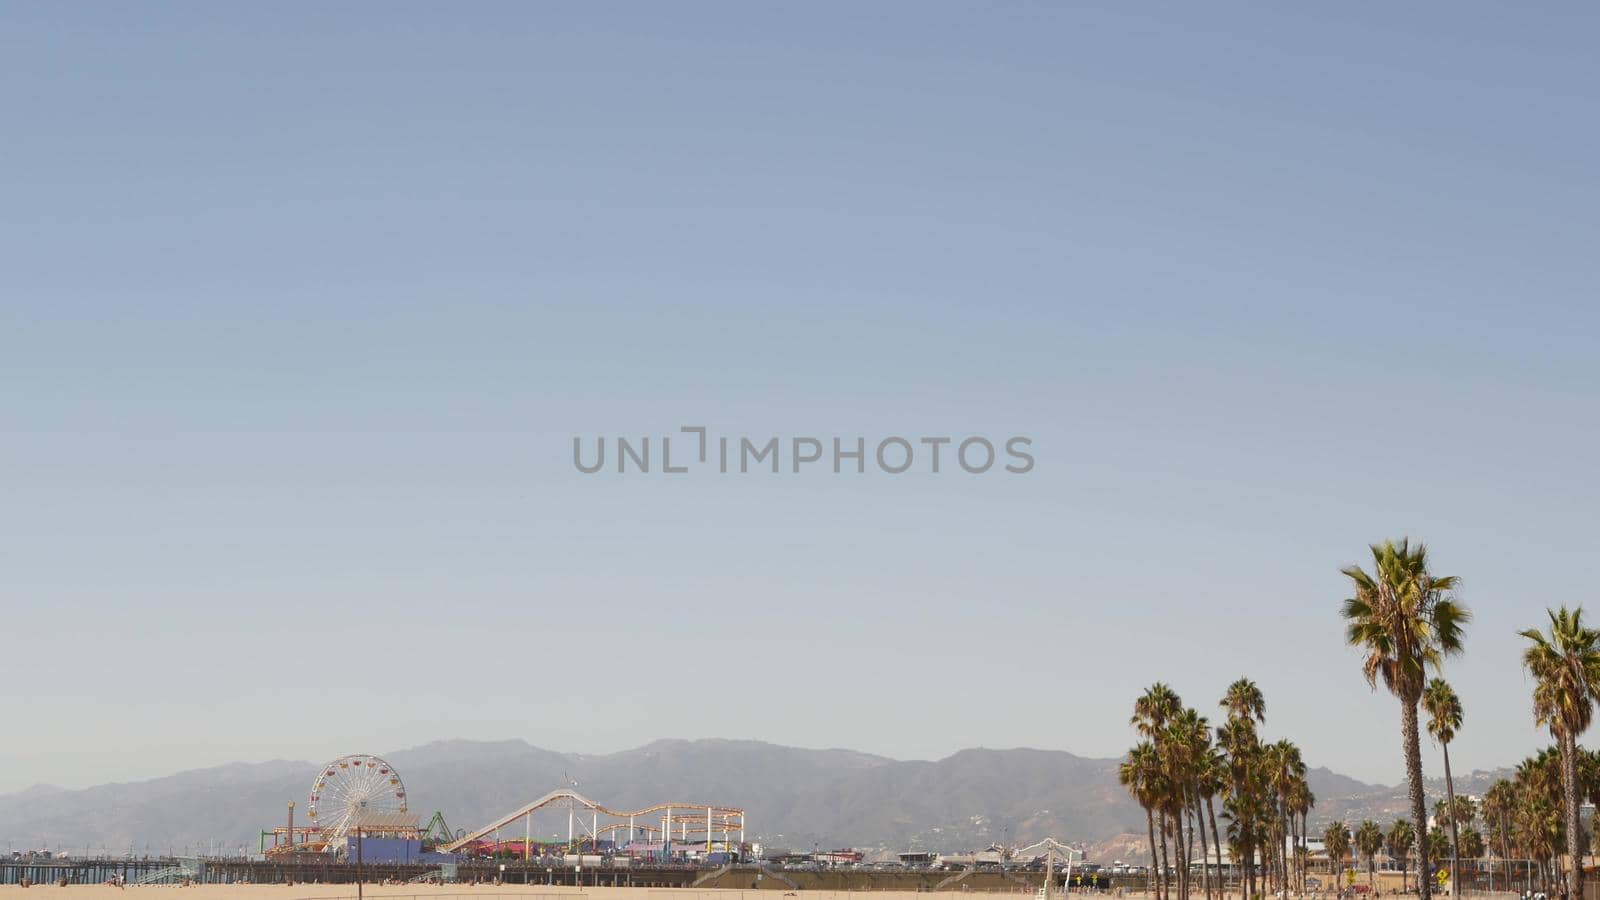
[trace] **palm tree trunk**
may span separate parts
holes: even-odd
[[[1278,890],[1283,892],[1287,897],[1288,889],[1288,857],[1287,853],[1288,833],[1287,820],[1280,805],[1278,812],[1277,833],[1274,849],[1277,868],[1275,875]]]
[[[1240,839],[1239,843],[1243,858],[1243,868],[1240,882],[1243,895],[1242,900],[1254,900],[1255,889],[1254,846],[1252,833],[1255,826],[1247,813],[1240,818],[1239,831]]]
[[[1302,892],[1306,891],[1307,887],[1306,883],[1309,879],[1309,826],[1308,822],[1309,810],[1302,813],[1302,843],[1307,846],[1307,851],[1305,860],[1302,864]]]
[[[1580,798],[1578,792],[1576,765],[1577,748],[1574,735],[1563,733],[1560,743],[1563,773],[1563,784],[1566,818],[1566,841],[1569,860],[1568,890],[1571,900],[1583,900],[1582,883],[1583,875],[1581,849],[1581,825],[1579,815]]]
[[[1211,900],[1212,892],[1206,831],[1205,818],[1200,798],[1196,796],[1194,800],[1194,814],[1199,833],[1201,853],[1203,891],[1207,900]]]
[[[1280,888],[1280,865],[1281,849],[1279,837],[1281,830],[1277,808],[1274,803],[1272,814],[1272,819],[1267,829],[1267,838],[1271,845],[1268,849],[1269,857],[1269,873],[1265,887],[1265,892],[1269,894],[1277,892]]]
[[[1299,878],[1300,856],[1298,852],[1299,840],[1298,817],[1291,811],[1288,816],[1288,821],[1291,850],[1286,858],[1290,868],[1290,876],[1289,881],[1291,890],[1299,891]]]
[[[1265,892],[1264,880],[1266,876],[1265,869],[1266,858],[1259,824],[1252,813],[1250,820],[1250,833],[1248,838],[1247,851],[1250,900]]]
[[[1154,816],[1152,808],[1146,807],[1147,819],[1147,829],[1149,840],[1149,848],[1151,856],[1151,872],[1150,891],[1152,896],[1156,895],[1159,874],[1159,866],[1156,854],[1157,852],[1155,837]]]
[[[1296,870],[1298,863],[1297,854],[1293,851],[1297,841],[1295,815],[1291,812],[1286,812],[1285,821],[1285,826],[1288,843],[1284,858],[1285,872],[1285,888],[1286,894],[1295,889]]]
[[[1294,839],[1295,851],[1293,855],[1294,876],[1293,881],[1295,892],[1303,892],[1304,867],[1305,862],[1300,851],[1305,839],[1305,833],[1303,824],[1297,814],[1291,813],[1291,820],[1294,833]]]
[[[1431,877],[1429,879],[1426,825],[1427,820],[1425,804],[1418,723],[1418,698],[1402,698],[1402,727],[1403,747],[1408,778],[1413,820],[1418,831],[1417,842],[1419,869],[1418,900],[1431,900]]]
[[[1159,887],[1163,900],[1169,900],[1168,889],[1169,870],[1168,865],[1168,848],[1167,844],[1168,822],[1166,814],[1163,809],[1159,831],[1161,850],[1161,863],[1158,870],[1159,876]]]
[[[1218,896],[1226,899],[1226,892],[1227,882],[1221,866],[1221,855],[1222,845],[1218,831],[1214,809],[1213,798],[1208,795],[1205,800],[1207,812],[1210,820],[1213,847],[1215,848],[1218,862]]]
[[[1286,824],[1289,841],[1289,845],[1285,853],[1286,879],[1286,893],[1296,890],[1296,879],[1298,870],[1299,860],[1297,851],[1298,841],[1296,818],[1293,812],[1288,810],[1286,802]]]
[[[1281,857],[1280,866],[1282,873],[1281,887],[1286,898],[1290,890],[1289,874],[1290,870],[1290,848],[1292,837],[1292,824],[1285,799],[1281,804],[1281,830],[1280,851]]]
[[[1180,900],[1189,900],[1192,887],[1191,882],[1190,861],[1192,857],[1192,829],[1188,821],[1188,805],[1185,798],[1180,796],[1178,818],[1179,836],[1178,834],[1180,865]]]
[[[1194,851],[1195,841],[1195,818],[1193,812],[1195,807],[1191,798],[1185,809],[1185,817],[1188,822],[1188,831],[1186,847],[1186,857],[1187,867],[1190,872],[1190,885],[1191,891],[1193,886],[1192,870],[1195,857]]]
[[[1460,875],[1460,866],[1457,817],[1453,791],[1453,785],[1448,750],[1448,742],[1442,742],[1443,764],[1446,782],[1446,801],[1450,816],[1451,866],[1450,895],[1455,898],[1459,893],[1458,882]]]

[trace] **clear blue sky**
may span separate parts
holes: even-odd
[[[127,5],[13,3],[0,10],[0,485],[0,592],[7,741],[0,742],[0,789],[142,777],[223,761],[379,752],[440,737],[521,737],[554,749],[605,752],[659,737],[741,737],[932,758],[972,744],[1120,754],[1131,698],[1158,677],[1210,712],[1227,681],[1248,673],[1267,691],[1270,733],[1299,740],[1309,761],[1372,780],[1401,779],[1396,703],[1369,693],[1339,632],[1340,568],[1386,535],[1425,538],[1478,616],[1454,678],[1468,710],[1456,768],[1509,764],[1537,745],[1514,630],[1539,623],[1546,603],[1594,601],[1600,209],[1594,7],[1451,4],[547,4]],[[1028,476],[583,477],[569,462],[573,435],[660,434],[694,423],[741,435],[1030,434],[1039,465]]]

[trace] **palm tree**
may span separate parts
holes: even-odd
[[[1542,888],[1549,888],[1555,879],[1552,875],[1556,860],[1557,850],[1564,842],[1562,821],[1564,817],[1560,750],[1550,746],[1518,764],[1513,782],[1515,797],[1513,823],[1513,840],[1518,851],[1526,857],[1539,862]]]
[[[1541,882],[1548,887],[1556,849],[1561,843],[1562,832],[1560,804],[1554,803],[1542,793],[1529,792],[1524,797],[1518,811],[1518,842],[1527,857],[1541,862]]]
[[[1304,891],[1305,865],[1307,856],[1306,839],[1306,820],[1315,803],[1315,797],[1304,777],[1297,777],[1289,792],[1287,807],[1291,817],[1291,824],[1297,817],[1299,822],[1297,852],[1296,858],[1297,868],[1295,877],[1296,889]]]
[[[1391,857],[1400,861],[1402,878],[1402,892],[1406,891],[1406,878],[1409,855],[1411,849],[1415,841],[1415,831],[1410,821],[1405,819],[1397,819],[1391,827],[1387,837],[1388,851]]]
[[[1425,822],[1426,813],[1417,711],[1428,670],[1438,670],[1444,658],[1462,651],[1463,626],[1471,615],[1452,595],[1459,582],[1454,576],[1436,576],[1429,572],[1426,547],[1404,539],[1371,546],[1374,569],[1370,574],[1357,566],[1348,566],[1341,571],[1351,581],[1355,594],[1343,603],[1347,642],[1364,652],[1363,674],[1374,691],[1379,681],[1400,701],[1402,716],[1402,742],[1409,783],[1413,821]],[[1419,872],[1428,873],[1427,842],[1419,842]],[[1419,886],[1420,900],[1431,900],[1430,882],[1422,877]]]
[[[1252,815],[1256,802],[1254,790],[1260,752],[1260,744],[1255,725],[1257,711],[1264,709],[1264,702],[1251,705],[1252,712],[1247,716],[1237,715],[1233,701],[1235,694],[1244,692],[1243,683],[1259,698],[1261,692],[1245,678],[1231,686],[1221,705],[1230,709],[1228,721],[1217,729],[1217,743],[1226,755],[1229,781],[1229,797],[1224,803],[1225,814],[1230,818],[1239,849],[1234,858],[1241,866],[1241,883],[1246,897],[1254,897],[1254,865],[1255,847],[1253,839],[1256,822]]]
[[[1228,821],[1229,846],[1236,859],[1244,860],[1246,880],[1242,885],[1244,897],[1249,898],[1257,896],[1254,859],[1257,847],[1261,850],[1263,867],[1270,864],[1270,844],[1263,826],[1269,818],[1261,759],[1262,754],[1258,745],[1253,751],[1246,766],[1242,787],[1228,796],[1224,803],[1224,816]]]
[[[1463,713],[1461,702],[1455,691],[1444,679],[1435,677],[1429,681],[1424,690],[1421,703],[1428,717],[1427,731],[1439,744],[1442,750],[1451,845],[1451,892],[1453,896],[1459,892],[1455,881],[1460,865],[1460,853],[1458,831],[1458,817],[1449,757],[1449,745],[1462,725]]]
[[[1435,819],[1442,825],[1447,825],[1453,822],[1460,827],[1465,827],[1473,824],[1476,818],[1476,808],[1471,798],[1463,795],[1455,797],[1453,803],[1447,798],[1443,798],[1437,801],[1434,808]]]
[[[1350,836],[1348,828],[1344,822],[1336,820],[1325,827],[1323,834],[1323,842],[1330,861],[1330,865],[1334,870],[1334,890],[1339,890],[1341,886],[1339,879],[1343,872],[1344,860],[1350,849]]]
[[[1567,852],[1569,859],[1568,888],[1570,898],[1582,898],[1583,872],[1579,807],[1580,797],[1577,773],[1577,737],[1587,729],[1593,716],[1593,697],[1600,689],[1600,633],[1583,625],[1581,606],[1570,611],[1564,606],[1557,610],[1547,610],[1551,626],[1548,636],[1533,628],[1519,633],[1530,642],[1523,655],[1524,666],[1535,678],[1533,705],[1537,723],[1548,727],[1560,748]]]
[[[1166,745],[1167,726],[1182,708],[1182,703],[1176,692],[1163,682],[1154,683],[1135,701],[1134,713],[1130,721],[1141,736],[1152,742],[1163,773],[1168,773],[1167,760],[1169,749]],[[1168,860],[1167,840],[1172,828],[1171,820],[1173,801],[1172,785],[1163,777],[1155,794],[1156,810],[1160,815],[1160,845],[1159,885],[1164,899],[1168,896],[1172,873]],[[1181,869],[1178,873],[1181,885],[1185,874]]]
[[[1442,826],[1434,825],[1423,837],[1420,843],[1425,846],[1429,857],[1433,859],[1442,859],[1448,854],[1450,846],[1448,834]],[[1452,870],[1449,877],[1453,883],[1455,874]],[[1426,880],[1420,876],[1418,880]]]
[[[1154,740],[1158,738],[1167,725],[1182,710],[1182,701],[1172,688],[1164,683],[1158,682],[1153,684],[1135,701],[1134,714],[1130,722],[1143,737]]]
[[[1298,747],[1288,740],[1280,740],[1264,748],[1264,767],[1269,793],[1276,797],[1275,812],[1276,829],[1274,840],[1280,868],[1280,886],[1287,892],[1289,888],[1289,873],[1287,848],[1291,824],[1289,816],[1289,806],[1296,782],[1304,778],[1306,769]]]
[[[1202,882],[1205,897],[1210,900],[1211,894],[1209,855],[1201,795],[1204,787],[1205,767],[1211,756],[1210,729],[1207,719],[1193,709],[1182,709],[1169,726],[1169,776],[1177,791],[1179,822],[1189,822],[1189,841],[1184,844],[1182,856],[1185,873],[1188,868],[1192,840],[1197,830],[1199,835]],[[1186,876],[1181,883],[1187,884]]]
[[[1228,772],[1227,760],[1220,750],[1208,746],[1197,775],[1212,833],[1212,847],[1216,855],[1218,879],[1218,895],[1225,895],[1226,879],[1221,867],[1222,845],[1217,826],[1214,799],[1225,790]]]
[[[1229,720],[1234,719],[1264,723],[1265,699],[1259,687],[1248,678],[1241,678],[1230,684],[1219,705],[1227,710]]]
[[[1245,771],[1259,747],[1255,724],[1265,722],[1265,698],[1259,687],[1249,678],[1241,677],[1229,685],[1219,705],[1227,711],[1227,725],[1218,729],[1218,741],[1228,756],[1232,792],[1236,797],[1245,791]],[[1247,820],[1242,823],[1241,834],[1243,841],[1239,858],[1243,864],[1241,883],[1247,898],[1254,895],[1254,845],[1252,839],[1253,824]],[[1240,807],[1248,812],[1250,804],[1246,803]]]
[[[1380,825],[1372,820],[1364,820],[1355,833],[1354,842],[1356,847],[1365,859],[1369,878],[1369,888],[1375,895],[1375,864],[1376,856],[1383,848],[1384,834]]]
[[[1498,851],[1502,864],[1507,864],[1510,858],[1509,838],[1511,817],[1514,811],[1516,802],[1515,790],[1511,782],[1502,778],[1493,783],[1484,796],[1482,804],[1482,814],[1486,828],[1492,829],[1492,834],[1499,842]],[[1493,890],[1492,877],[1494,872],[1491,867],[1491,882],[1490,889]],[[1507,885],[1509,889],[1509,871],[1508,869]]]
[[[1156,853],[1154,811],[1159,791],[1160,765],[1154,745],[1148,741],[1142,741],[1129,751],[1127,758],[1119,767],[1119,779],[1146,813],[1152,863],[1151,870],[1152,878],[1160,878],[1160,868]]]

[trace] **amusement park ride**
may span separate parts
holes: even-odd
[[[267,836],[273,837],[272,847],[263,847],[268,857],[280,857],[288,854],[337,852],[357,829],[364,835],[421,839],[424,833],[418,826],[418,817],[407,811],[405,786],[397,770],[381,758],[366,753],[340,757],[322,767],[312,783],[306,808],[307,824],[297,827],[294,822],[295,803],[288,803],[288,823],[262,835],[264,846]],[[442,826],[442,816],[436,814],[435,821]]]
[[[521,845],[525,858],[532,852],[532,814],[544,809],[565,809],[568,813],[567,845],[577,847],[586,839],[594,847],[598,847],[602,835],[609,835],[616,846],[618,833],[626,833],[629,847],[642,833],[649,842],[661,842],[664,848],[674,843],[704,845],[708,853],[714,851],[719,843],[725,848],[744,842],[745,812],[740,808],[694,803],[662,803],[635,810],[612,810],[570,789],[558,789],[440,848],[443,852],[456,852],[494,834],[497,847],[500,829],[522,824],[524,833]],[[578,815],[580,810],[589,812],[589,822],[581,822]],[[602,824],[601,816],[611,820]]]
[[[736,851],[744,845],[745,813],[743,809],[713,804],[681,802],[656,804],[633,810],[611,809],[580,794],[573,787],[555,790],[473,831],[451,833],[441,812],[436,812],[426,827],[419,826],[419,817],[407,811],[406,788],[396,768],[381,758],[366,753],[340,757],[320,768],[313,781],[305,808],[307,823],[295,825],[295,803],[289,802],[287,824],[262,833],[262,850],[269,859],[305,858],[302,853],[336,858],[346,853],[350,837],[414,840],[421,850],[479,855],[510,856],[528,859],[548,851],[554,840],[546,844],[534,841],[534,814],[547,810],[567,811],[567,835],[561,852],[600,853],[603,846],[630,855],[640,852],[669,858],[690,848],[707,852]],[[502,829],[514,830],[521,824],[521,839],[501,840]]]

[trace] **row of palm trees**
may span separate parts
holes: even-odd
[[[1540,890],[1553,893],[1560,880],[1558,869],[1565,842],[1563,763],[1559,746],[1551,746],[1519,763],[1512,778],[1496,780],[1478,804],[1466,797],[1455,797],[1447,779],[1447,797],[1436,804],[1433,815],[1436,825],[1429,833],[1427,851],[1433,859],[1448,851],[1460,859],[1528,860],[1536,865]],[[1350,853],[1366,861],[1370,881],[1380,849],[1393,859],[1407,860],[1416,835],[1409,820],[1397,820],[1381,841],[1374,837],[1380,826],[1368,820],[1352,830],[1343,822],[1331,822],[1322,833],[1331,864],[1339,867]],[[1600,806],[1600,751],[1578,749],[1576,767],[1579,799]],[[1600,833],[1592,817],[1585,832],[1579,835],[1580,859],[1589,854]],[[1510,871],[1502,864],[1502,889],[1513,888]],[[1489,871],[1490,889],[1497,887],[1495,867]]]
[[[1444,748],[1447,795],[1443,822],[1449,826],[1448,849],[1455,863],[1461,858],[1461,813],[1449,772],[1448,747],[1461,725],[1461,705],[1453,690],[1438,677],[1446,659],[1462,653],[1464,629],[1471,615],[1455,596],[1459,578],[1435,575],[1429,568],[1426,546],[1403,539],[1371,545],[1372,572],[1353,565],[1342,570],[1354,589],[1342,608],[1348,642],[1363,652],[1363,675],[1374,690],[1380,682],[1401,704],[1402,747],[1408,778],[1413,822],[1425,821],[1418,709],[1428,712],[1430,734]],[[1508,855],[1513,839],[1530,858],[1547,861],[1553,880],[1562,848],[1567,856],[1567,891],[1572,898],[1582,898],[1584,841],[1579,815],[1583,784],[1579,773],[1580,760],[1589,758],[1576,743],[1593,719],[1594,699],[1600,692],[1600,632],[1584,625],[1582,609],[1548,609],[1549,632],[1531,629],[1518,633],[1529,642],[1521,660],[1534,681],[1532,710],[1537,724],[1548,728],[1556,747],[1519,767],[1517,779],[1485,796],[1485,818]],[[1417,842],[1418,871],[1426,874],[1442,849],[1431,839]],[[1420,900],[1431,898],[1430,879],[1419,878]]]
[[[1480,811],[1488,851],[1504,859],[1527,859],[1538,863],[1541,882],[1548,889],[1559,880],[1560,854],[1573,852],[1567,840],[1565,764],[1560,744],[1548,747],[1519,763],[1512,778],[1497,780],[1484,795]],[[1600,751],[1575,749],[1576,791],[1579,800],[1600,806]],[[1593,817],[1585,830],[1580,826],[1576,842],[1580,860],[1591,853],[1600,833]]]
[[[1141,738],[1120,768],[1121,781],[1146,812],[1155,893],[1168,900],[1174,870],[1180,899],[1191,896],[1190,862],[1197,840],[1202,862],[1221,855],[1215,807],[1220,798],[1231,856],[1241,862],[1246,896],[1257,896],[1257,878],[1267,890],[1304,890],[1307,816],[1314,803],[1298,748],[1288,741],[1263,743],[1256,730],[1264,721],[1265,703],[1255,683],[1243,678],[1228,687],[1221,701],[1227,720],[1215,729],[1166,684],[1153,684],[1135,703],[1132,721]],[[1362,652],[1362,673],[1372,690],[1380,684],[1400,702],[1402,747],[1412,816],[1385,829],[1369,821],[1352,830],[1336,822],[1323,831],[1331,849],[1354,847],[1372,870],[1380,848],[1403,860],[1414,847],[1420,900],[1431,900],[1431,862],[1449,855],[1455,873],[1463,856],[1480,857],[1486,837],[1472,827],[1472,802],[1454,795],[1448,750],[1464,723],[1461,699],[1441,676],[1445,661],[1461,653],[1470,613],[1456,596],[1460,578],[1433,574],[1425,545],[1404,539],[1371,545],[1372,571],[1353,565],[1342,569],[1353,590],[1341,607],[1347,642]],[[1530,629],[1519,633],[1528,643],[1521,662],[1535,682],[1532,709],[1536,722],[1549,730],[1555,745],[1519,766],[1516,778],[1496,785],[1485,797],[1482,813],[1492,851],[1541,861],[1550,882],[1558,880],[1560,857],[1565,850],[1567,890],[1571,898],[1582,898],[1584,832],[1578,816],[1582,797],[1600,800],[1600,757],[1583,751],[1576,743],[1591,723],[1600,686],[1600,631],[1585,626],[1582,608],[1548,609],[1549,631]],[[1424,712],[1427,732],[1443,751],[1446,796],[1435,812],[1438,825],[1418,840],[1414,824],[1428,821],[1420,751]],[[1201,865],[1202,891],[1212,898],[1211,865]]]
[[[1189,898],[1192,887],[1191,863],[1198,840],[1202,890],[1207,900],[1222,893],[1222,885],[1211,881],[1224,839],[1218,828],[1217,803],[1220,798],[1227,827],[1226,842],[1233,859],[1242,861],[1247,895],[1255,896],[1257,877],[1274,890],[1304,885],[1306,821],[1315,799],[1306,781],[1306,767],[1297,746],[1286,740],[1264,744],[1256,728],[1265,721],[1265,700],[1259,688],[1245,677],[1228,686],[1218,705],[1227,713],[1225,723],[1213,729],[1205,716],[1186,706],[1168,684],[1152,684],[1135,703],[1131,723],[1142,738],[1129,752],[1119,771],[1120,780],[1147,814],[1153,893],[1164,900],[1175,890],[1179,898]],[[1262,871],[1255,871],[1258,852]]]
[[[1324,829],[1323,840],[1334,876],[1342,876],[1344,861],[1348,856],[1365,863],[1369,885],[1375,888],[1376,867],[1379,853],[1403,862],[1412,859],[1411,851],[1417,847],[1417,833],[1411,821],[1398,818],[1386,831],[1378,822],[1367,820],[1352,828],[1342,821],[1331,822]],[[1434,859],[1455,851],[1451,836],[1443,828],[1437,825],[1429,831],[1424,840],[1426,852]],[[1464,823],[1458,832],[1459,852],[1469,858],[1482,857],[1484,850],[1483,837],[1474,829]],[[1436,807],[1435,821],[1442,821],[1447,814],[1444,800]],[[1401,867],[1402,889],[1405,890],[1406,867]]]

